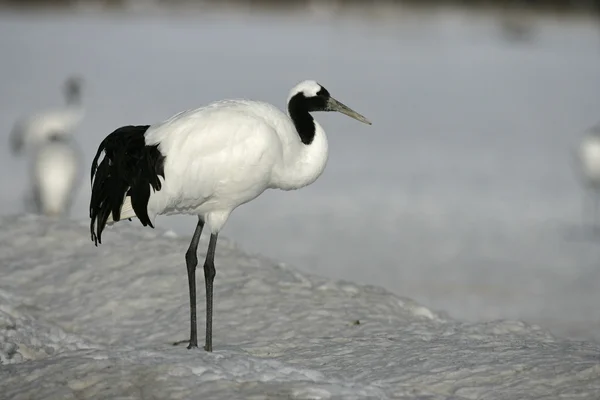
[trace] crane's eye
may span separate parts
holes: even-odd
[[[321,89],[317,92],[316,96],[318,97],[329,98],[330,96],[329,92],[325,88],[321,87]]]

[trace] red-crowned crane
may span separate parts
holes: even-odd
[[[198,222],[185,256],[189,283],[191,328],[188,348],[197,347],[195,271],[197,264],[197,249],[201,233],[205,224],[211,233],[204,268],[206,292],[206,323],[205,350],[212,351],[213,282],[215,275],[214,258],[218,234],[235,208],[254,199],[267,189],[295,190],[311,184],[320,176],[325,167],[328,156],[328,146],[325,132],[309,113],[319,111],[338,111],[364,123],[371,124],[367,119],[333,98],[327,90],[315,81],[308,80],[300,83],[291,90],[287,105],[288,115],[272,105],[264,102],[244,100],[228,100],[216,102],[201,108],[182,112],[163,122],[148,126],[124,126],[109,134],[101,143],[91,168],[92,192],[90,203],[91,231],[92,239],[96,244],[101,243],[101,235],[107,223],[137,217],[144,226],[152,226],[157,215],[187,214],[197,216]],[[103,152],[104,158],[98,163]]]

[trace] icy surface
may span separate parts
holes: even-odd
[[[600,397],[600,345],[556,339],[541,329],[518,322],[461,323],[437,314],[405,298],[398,297],[380,288],[335,281],[306,274],[261,257],[247,256],[225,238],[218,243],[216,262],[214,354],[172,345],[188,335],[188,291],[183,255],[189,240],[168,234],[161,230],[136,229],[133,224],[121,223],[107,231],[104,244],[96,248],[91,243],[86,222],[55,221],[31,216],[12,216],[0,218],[0,361],[0,399],[87,399],[91,398],[164,399],[194,398],[243,399],[349,399],[357,398],[400,399],[596,399]],[[200,329],[203,333],[204,297],[201,289],[199,303]],[[199,248],[207,248],[204,239]]]

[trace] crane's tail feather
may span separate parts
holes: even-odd
[[[101,234],[107,224],[117,222],[121,219],[126,219],[137,217],[143,225],[153,227],[147,209],[151,188],[156,191],[161,189],[160,175],[164,178],[164,157],[160,152],[157,145],[146,145],[145,134],[150,125],[141,126],[126,126],[119,128],[107,136],[101,143],[92,163],[91,170],[92,193],[90,201],[91,237],[95,244],[101,243]],[[103,159],[99,162],[101,153],[105,153]]]

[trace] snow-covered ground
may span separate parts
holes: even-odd
[[[0,399],[367,399],[591,399],[600,398],[600,345],[556,339],[541,329],[518,322],[463,323],[443,317],[410,300],[392,294],[380,288],[321,278],[263,258],[247,255],[226,239],[219,243],[216,257],[214,353],[172,345],[188,335],[188,292],[183,256],[189,241],[160,230],[140,230],[125,222],[107,231],[104,244],[96,248],[90,243],[87,222],[59,221],[30,216],[0,218],[0,362]],[[204,315],[203,289],[198,300],[200,316]],[[200,318],[200,333],[205,318]]]
[[[465,14],[451,11],[414,14],[385,9],[378,14],[344,15],[330,21],[326,16],[252,13],[189,12],[184,15],[156,13],[151,15],[82,13],[54,14],[0,13],[0,143],[6,144],[9,130],[17,117],[31,110],[62,103],[58,88],[70,72],[82,73],[87,83],[83,95],[88,114],[77,136],[86,155],[85,174],[100,140],[118,126],[134,123],[150,123],[215,99],[244,96],[268,101],[283,107],[289,89],[300,79],[317,78],[332,94],[375,122],[370,128],[339,115],[317,115],[329,134],[331,156],[325,173],[314,185],[296,192],[270,192],[234,212],[223,233],[249,252],[263,254],[320,276],[378,285],[454,317],[473,322],[500,318],[519,319],[542,325],[562,336],[600,340],[600,239],[580,227],[581,194],[569,153],[581,132],[600,120],[600,36],[597,23],[584,19],[531,19],[533,30],[529,41],[506,41],[494,16]],[[19,214],[26,182],[25,163],[10,156],[6,145],[0,146],[0,213]],[[195,218],[159,217],[157,224],[188,237],[194,229]],[[72,218],[86,221],[90,184],[85,179]]]

